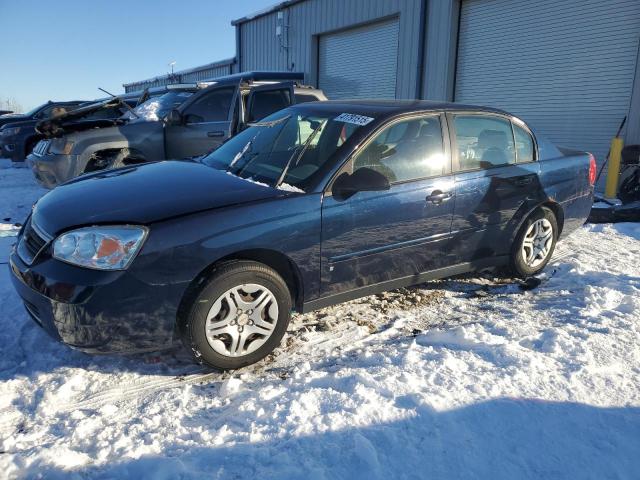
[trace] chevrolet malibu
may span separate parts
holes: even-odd
[[[87,352],[135,352],[161,349],[181,340],[198,362],[221,369],[235,369],[259,361],[280,344],[292,312],[305,312],[378,292],[489,267],[508,267],[514,276],[529,277],[541,271],[551,258],[557,240],[585,222],[592,203],[595,161],[590,154],[560,149],[534,134],[522,120],[497,109],[416,101],[345,101],[301,104],[282,110],[247,128],[202,159],[142,164],[81,176],[40,198],[23,228],[9,262],[14,285],[32,319],[56,339]]]

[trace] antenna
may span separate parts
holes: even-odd
[[[168,64],[171,68],[171,75],[175,74],[174,73],[174,67],[176,63],[176,61],[172,61]]]

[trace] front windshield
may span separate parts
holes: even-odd
[[[170,91],[162,95],[152,98],[135,107],[134,111],[138,118],[130,111],[127,112],[120,118],[131,121],[157,121],[164,117],[169,111],[180,106],[183,102],[193,94],[193,92],[187,91]]]
[[[251,126],[203,158],[202,162],[212,167],[240,177],[273,186],[290,187],[303,190],[311,178],[340,148],[353,133],[360,127],[356,124],[340,121],[336,113],[303,113],[295,109],[287,109],[278,112]]]

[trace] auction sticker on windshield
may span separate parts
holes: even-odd
[[[355,114],[346,113],[342,113],[334,119],[336,121],[358,125],[363,126],[368,124],[374,120],[374,118]]]

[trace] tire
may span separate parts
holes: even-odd
[[[547,208],[541,207],[532,213],[523,224],[516,237],[512,248],[510,266],[513,274],[522,278],[528,278],[542,271],[550,260],[554,251],[558,235],[558,227],[556,218],[553,212]],[[525,241],[529,246],[525,247]]]
[[[210,278],[195,297],[189,311],[185,325],[181,332],[183,342],[191,351],[196,361],[214,368],[226,370],[241,368],[259,361],[273,351],[279,344],[289,324],[292,305],[291,295],[285,282],[276,271],[265,265],[251,261],[236,261],[223,264],[215,270]]]

